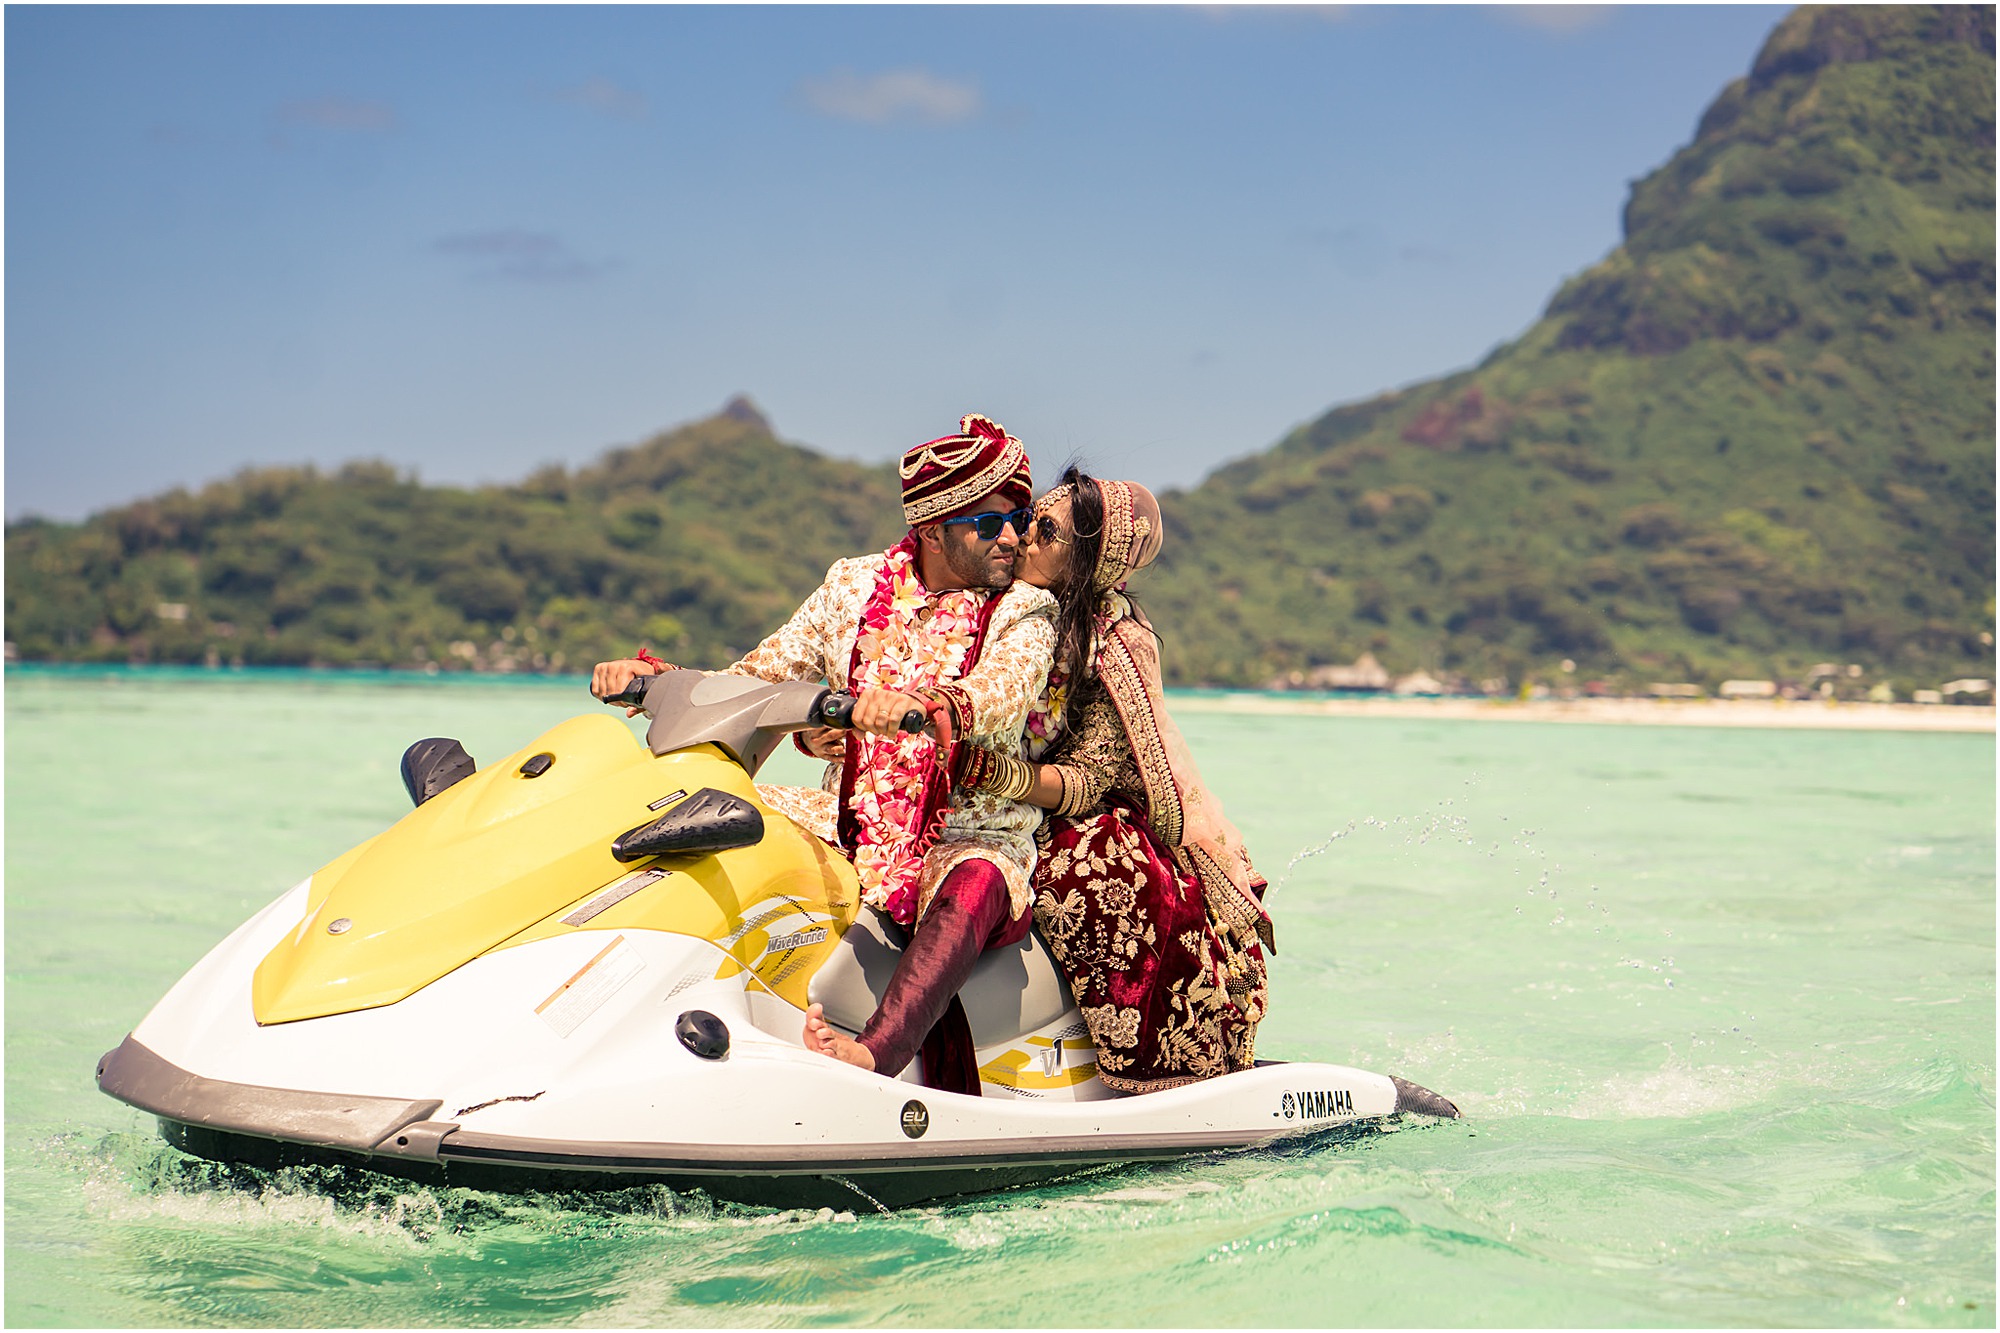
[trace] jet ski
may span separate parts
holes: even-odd
[[[201,1157],[263,1166],[336,1162],[451,1185],[504,1189],[622,1188],[648,1183],[773,1206],[889,1207],[1059,1178],[1095,1166],[1246,1149],[1379,1126],[1402,1113],[1456,1117],[1449,1100],[1398,1078],[1330,1064],[1277,1062],[1145,1096],[1118,1095],[1099,1080],[1089,1031],[1046,947],[1036,936],[984,956],[963,990],[983,1096],[925,1089],[914,1066],[897,1079],[859,1070],[802,1047],[805,1007],[818,1001],[835,1027],[858,1033],[895,969],[900,932],[861,901],[851,864],[764,801],[752,779],[789,732],[842,723],[853,698],[819,687],[676,669],[639,680],[621,700],[650,714],[645,743],[609,713],[572,717],[499,762],[479,769],[457,741],[432,737],[408,748],[401,770],[415,808],[388,829],[338,857],[242,924],[195,965],[96,1069],[102,1092],[156,1116],[169,1143]]]

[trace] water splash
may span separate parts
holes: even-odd
[[[1566,1113],[1572,1119],[1593,1120],[1682,1119],[1740,1109],[1765,1100],[1779,1083],[1779,1073],[1772,1069],[1739,1069],[1724,1065],[1696,1064],[1671,1051],[1664,1066],[1648,1073],[1615,1075],[1577,1098]]]
[[[1332,848],[1335,843],[1352,835],[1357,827],[1357,821],[1350,821],[1345,827],[1331,834],[1318,844],[1310,846],[1296,853],[1287,863],[1277,882],[1271,885],[1267,891],[1267,896],[1274,894],[1288,882],[1294,868],[1304,861],[1323,854]]]
[[[1443,846],[1473,846],[1469,822],[1462,814],[1439,811],[1423,816],[1414,817],[1399,815],[1388,821],[1371,816],[1352,820],[1317,843],[1308,846],[1293,855],[1267,894],[1275,891],[1289,881],[1295,868],[1303,862],[1327,853],[1339,842],[1364,831],[1400,836],[1401,845],[1420,849],[1436,842]]]

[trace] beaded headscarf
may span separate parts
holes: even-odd
[[[1098,560],[1092,576],[1092,590],[1103,593],[1123,583],[1133,572],[1151,564],[1163,547],[1164,531],[1158,500],[1149,489],[1133,481],[1097,480],[1104,513]],[[1073,488],[1065,484],[1051,489],[1037,504],[1038,514],[1071,497]]]

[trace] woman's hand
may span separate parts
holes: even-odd
[[[824,727],[811,730],[802,734],[802,742],[808,752],[815,757],[830,762],[843,762],[846,750],[846,734],[844,730]]]
[[[903,717],[912,710],[922,713],[925,705],[921,699],[894,691],[869,687],[860,692],[851,717],[851,725],[856,729],[883,736],[895,736]]]
[[[622,692],[634,678],[656,674],[650,664],[637,659],[623,659],[596,664],[593,670],[590,691],[594,697],[604,701]],[[643,711],[637,707],[628,707],[625,714],[629,717]]]

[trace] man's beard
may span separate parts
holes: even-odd
[[[953,575],[967,586],[975,588],[1007,588],[1013,580],[1013,562],[997,564],[991,560],[992,546],[985,546],[983,552],[948,537],[944,544],[943,554],[947,567]]]

